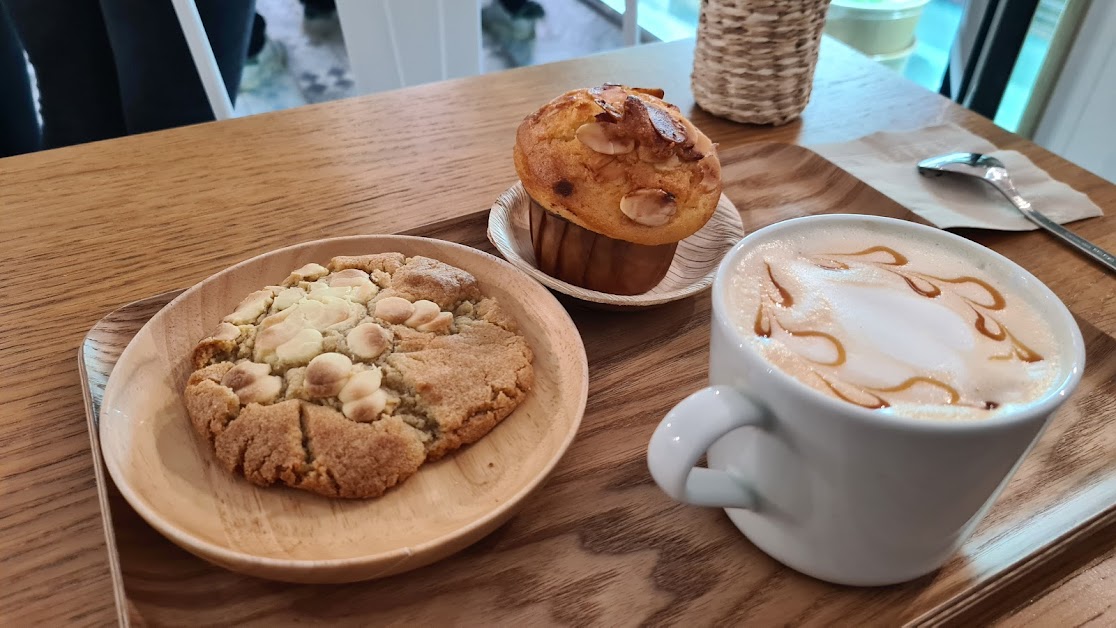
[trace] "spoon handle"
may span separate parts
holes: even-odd
[[[1116,256],[1100,247],[1070,231],[1033,208],[1031,204],[1019,195],[1014,186],[1009,183],[1005,185],[1001,182],[992,182],[994,187],[998,190],[1029,220],[1107,267],[1109,271],[1116,272]]]

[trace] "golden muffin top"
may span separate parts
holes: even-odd
[[[607,84],[600,87],[574,90],[561,95],[524,119],[517,132],[514,154],[516,170],[527,192],[544,208],[587,229],[617,239],[648,245],[677,242],[700,230],[714,213],[722,190],[720,165],[713,143],[673,106],[661,100],[664,91]]]

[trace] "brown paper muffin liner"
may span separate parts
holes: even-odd
[[[692,297],[709,289],[722,258],[745,234],[741,213],[723,193],[713,217],[696,233],[680,241],[670,266],[662,280],[647,292],[631,295],[621,295],[577,286],[542,271],[538,266],[531,233],[531,200],[521,183],[517,182],[497,197],[489,211],[487,233],[489,240],[504,258],[515,267],[552,290],[574,298],[589,306],[613,310],[652,307]]]
[[[666,275],[674,257],[678,243],[648,246],[611,238],[584,228],[547,210],[531,198],[530,203],[530,230],[537,266],[543,272],[568,283],[591,290],[620,295],[632,295],[645,293],[657,285]]]

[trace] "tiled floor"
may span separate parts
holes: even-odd
[[[537,24],[535,49],[532,64],[540,64],[569,59],[623,47],[623,38],[619,25],[604,18],[602,14],[590,8],[580,0],[537,0],[546,12],[546,17]],[[485,42],[485,54],[482,60],[482,71],[486,73],[505,69],[509,66],[490,41]]]
[[[257,10],[266,20],[268,37],[280,44],[285,52],[286,68],[250,91],[242,91],[236,104],[236,115],[247,115],[351,96],[355,92],[339,23],[336,17],[303,22],[302,5],[296,0],[257,0]]]
[[[241,91],[235,107],[236,115],[248,115],[354,95],[348,60],[337,20],[309,29],[303,24],[301,5],[295,0],[257,0],[257,10],[266,18],[268,35],[282,45],[286,53],[287,69],[251,91]],[[537,26],[533,64],[545,63],[587,55],[620,47],[624,44],[619,26],[579,0],[539,0],[547,15]],[[507,69],[508,63],[491,42],[486,41],[482,65],[483,73]]]

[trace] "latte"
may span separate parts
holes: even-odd
[[[949,419],[982,418],[1038,400],[1054,387],[1060,371],[1060,354],[1051,328],[1018,285],[983,259],[970,258],[961,250],[939,241],[925,241],[868,224],[834,226],[824,231],[793,229],[782,233],[777,240],[760,244],[739,260],[727,284],[726,304],[737,330],[774,366],[803,383],[834,398],[870,409],[912,417]]]

